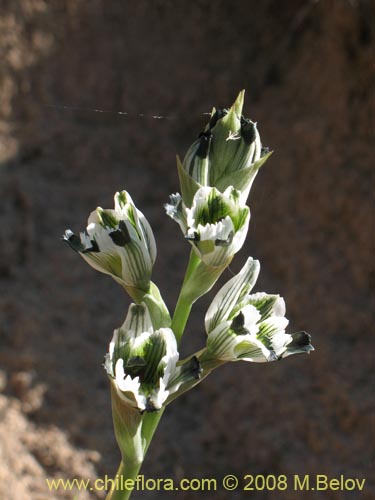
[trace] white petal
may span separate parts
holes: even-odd
[[[134,286],[138,288],[146,287],[150,280],[153,267],[148,250],[142,242],[131,241],[126,247],[119,249],[119,254],[122,264],[122,280],[129,286]]]
[[[149,335],[153,333],[153,328],[151,319],[149,311],[147,307],[144,303],[138,304],[132,303],[129,307],[125,321],[121,327],[121,331],[125,332],[130,331],[134,332],[130,335],[135,337],[139,336],[145,332]]]
[[[160,334],[163,338],[166,344],[166,354],[162,358],[159,364],[160,365],[164,366],[163,382],[166,387],[170,379],[173,375],[176,369],[176,365],[178,361],[179,356],[176,339],[173,331],[169,328],[162,328],[156,332]]]
[[[250,212],[249,210],[245,221],[241,228],[238,229],[234,234],[234,236],[232,244],[232,250],[233,254],[238,252],[242,247],[246,239],[247,234],[250,220]]]
[[[144,344],[148,342],[149,339],[151,334],[148,332],[144,332],[137,335],[132,342],[132,349],[136,350],[137,349],[141,348]]]
[[[245,361],[254,362],[265,362],[274,361],[276,358],[273,352],[267,349],[265,345],[254,337],[247,334],[244,339],[237,344],[234,350],[234,352],[236,359]],[[240,336],[236,337],[240,340]]]
[[[118,391],[119,395],[126,401],[134,406],[134,402],[131,397],[127,397],[125,393],[131,393],[134,397],[135,402],[140,410],[144,410],[146,406],[146,397],[139,392],[140,386],[139,377],[135,377],[134,379],[129,375],[125,375],[123,364],[123,360],[121,358],[117,360],[115,368],[115,381]]]
[[[255,335],[258,331],[258,327],[257,323],[261,318],[261,316],[259,312],[255,307],[251,305],[247,305],[241,309],[241,311],[244,316],[244,328],[251,334]]]
[[[114,202],[115,210],[123,215],[126,215],[126,207],[129,203],[130,204],[134,205],[133,201],[130,195],[127,191],[124,190],[120,192],[116,192],[114,198]],[[121,198],[121,203],[120,201]]]
[[[187,209],[182,201],[182,196],[178,193],[170,195],[170,203],[165,204],[164,207],[167,215],[173,219],[174,221],[178,223],[184,235],[187,229],[187,218],[191,212],[190,209]]]
[[[87,225],[89,226],[93,226],[93,227],[98,224],[99,224],[99,219],[97,211],[97,209],[93,211],[89,214]]]
[[[273,315],[278,316],[285,316],[286,312],[286,307],[284,299],[282,297],[278,297],[274,305],[273,311]]]
[[[272,348],[275,352],[278,357],[282,355],[286,350],[287,349],[287,345],[293,340],[291,336],[283,331],[284,332],[279,332],[273,335],[271,342]]]
[[[170,391],[166,390],[166,387],[162,378],[160,378],[159,382],[160,386],[159,388],[154,390],[152,393],[150,397],[151,401],[152,402],[155,409],[160,409],[168,397],[169,396],[169,392]]]
[[[262,292],[257,293],[249,295],[246,299],[246,303],[252,304],[261,312],[263,320],[272,316],[285,316],[286,311],[284,299],[278,295],[273,294],[269,294]]]
[[[91,240],[95,240],[101,253],[106,251],[111,252],[116,251],[115,245],[109,235],[108,231],[99,224],[94,223],[90,223],[87,227],[87,232]]]
[[[198,209],[206,205],[207,203],[207,199],[210,195],[212,191],[216,192],[217,194],[221,193],[215,188],[207,186],[203,186],[195,193],[192,205],[191,211],[194,212]]]
[[[270,338],[277,333],[284,332],[289,322],[286,317],[278,316],[273,316],[261,322],[259,326],[260,330],[260,336],[266,336]]]
[[[142,232],[143,236],[152,265],[155,263],[157,252],[156,244],[154,235],[151,227],[149,223],[143,214],[137,208],[137,212],[139,220],[139,226]]]
[[[125,284],[121,281],[122,273],[122,265],[120,256],[116,253],[104,252],[89,252],[87,253],[81,253],[82,258],[92,267],[102,273],[107,274],[119,280],[120,284]]]
[[[114,333],[112,339],[109,345],[109,355],[111,362],[113,359],[113,355],[117,341],[118,341],[118,336],[119,330],[115,328]]]
[[[197,231],[200,237],[200,241],[212,240],[214,241],[219,240],[224,241],[228,240],[230,234],[234,232],[234,228],[233,223],[230,217],[226,216],[224,219],[214,224],[207,224],[203,226],[200,223],[197,228]]]
[[[273,316],[259,323],[259,332],[256,337],[269,349],[274,351],[278,356],[282,354],[284,347],[292,340],[291,336],[285,333],[285,330],[289,322],[285,317],[277,316]]]
[[[227,321],[219,324],[213,331],[209,333],[207,340],[207,348],[213,358],[229,361],[234,360],[234,356],[233,351],[236,345],[236,339],[237,335],[230,333],[230,328],[231,322]]]

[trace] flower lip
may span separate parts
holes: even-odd
[[[241,134],[246,144],[250,144],[254,142],[256,138],[256,130],[257,132],[256,126],[256,122],[253,122],[249,119],[242,117],[241,120]]]
[[[85,246],[82,242],[81,238],[75,234],[68,228],[62,238],[75,252],[79,253],[100,252],[97,242],[95,240],[87,238],[88,241],[85,243],[89,243],[92,246]]]
[[[82,252],[85,248],[81,241],[80,237],[76,235],[69,229],[67,229],[62,237],[63,241],[65,241],[69,246],[71,248],[77,253]]]
[[[203,159],[207,158],[213,135],[212,133],[208,131],[209,132],[202,132],[199,136],[200,141],[196,154],[199,158]]]
[[[288,345],[288,350],[292,347],[298,347],[302,348],[307,346],[311,346],[309,350],[314,350],[313,346],[310,345],[311,339],[311,335],[304,331],[302,331],[291,334],[292,338],[292,340]]]
[[[228,114],[228,110],[226,109],[217,109],[211,117],[210,121],[209,122],[209,128],[212,129],[213,129],[218,121],[219,120]]]
[[[228,246],[232,243],[234,236],[234,232],[232,229],[226,239],[216,239],[215,242],[215,246]]]
[[[244,335],[248,334],[248,330],[244,327],[245,322],[245,318],[243,313],[241,310],[239,313],[233,320],[230,327],[237,335]]]
[[[121,220],[119,223],[119,229],[116,230],[109,233],[109,235],[115,245],[122,247],[131,242],[131,238],[127,227],[125,221]]]

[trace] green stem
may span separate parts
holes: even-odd
[[[178,344],[183,334],[192,306],[196,300],[209,291],[216,282],[220,276],[230,263],[232,257],[230,258],[220,266],[216,267],[206,266],[196,255],[192,250],[185,277],[176,306],[172,320],[171,327],[176,337]]]
[[[184,280],[181,289],[172,320],[171,327],[176,337],[177,343],[179,343],[183,334],[191,309],[193,304],[191,300],[187,299],[184,294],[184,286],[188,281],[191,275],[198,265],[200,260],[192,249],[190,256]]]
[[[157,427],[164,412],[165,408],[166,407],[162,407],[159,411],[155,412],[146,413],[143,418],[142,429],[142,437],[144,441],[143,449],[146,456],[148,449]]]
[[[122,455],[122,460],[112,484],[112,488],[107,495],[106,500],[126,500],[130,498],[132,492],[135,488],[135,483],[150,443],[164,411],[164,408],[156,412],[145,412],[141,415],[139,411],[128,407],[124,405],[111,384],[112,400],[112,407],[116,438],[120,447]]]
[[[128,500],[130,497],[135,485],[135,482],[142,464],[142,462],[138,462],[122,461],[121,462],[116,474],[113,485],[113,489],[110,490],[105,500]]]

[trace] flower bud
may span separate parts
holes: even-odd
[[[222,194],[216,188],[206,187],[201,187],[194,195],[191,208],[187,207],[179,194],[170,196],[171,203],[165,205],[166,213],[179,224],[185,236],[189,241],[198,257],[209,267],[221,267],[230,261],[235,253],[239,251],[245,241],[250,217],[250,209],[240,202],[240,193],[232,187],[228,187]]]
[[[267,149],[262,148],[260,137],[256,123],[242,116],[242,112],[244,100],[244,91],[241,91],[230,109],[217,110],[213,109],[210,120],[204,131],[188,150],[182,163],[178,162],[178,166],[182,193],[185,204],[190,206],[191,198],[200,186],[213,186],[223,192],[231,185],[241,192],[241,201],[246,202],[251,186],[257,172],[270,155]]]
[[[135,206],[130,196],[126,191],[115,193],[115,210],[105,210],[99,207],[89,215],[87,230],[78,236],[68,229],[63,238],[77,252],[95,269],[111,276],[123,286],[148,291],[152,270],[156,257],[156,246],[152,229],[144,216]]]
[[[121,400],[129,406],[137,409],[142,412],[160,410],[170,393],[169,380],[176,371],[176,365],[179,356],[175,337],[171,329],[164,328],[154,331],[148,309],[144,303],[139,305],[133,304],[129,307],[128,314],[123,325],[115,331],[105,361],[105,368],[112,381]]]
[[[206,331],[208,335],[206,351],[203,358],[218,359],[224,361],[234,361],[241,360],[257,362],[274,361],[296,353],[309,352],[313,350],[310,341],[310,336],[305,332],[290,334],[284,332],[289,322],[285,317],[285,301],[278,295],[271,295],[264,293],[249,294],[256,281],[260,269],[259,262],[249,258],[240,273],[226,283],[217,294],[207,312],[205,320]]]

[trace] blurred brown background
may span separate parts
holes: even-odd
[[[177,226],[164,215],[163,204],[178,187],[175,153],[182,155],[204,125],[212,106],[229,107],[242,87],[246,89],[245,114],[258,122],[263,143],[276,151],[257,178],[248,201],[253,212],[247,242],[231,268],[236,272],[249,254],[261,260],[262,270],[256,289],[284,295],[292,330],[306,329],[312,334],[315,353],[265,365],[239,363],[224,367],[167,409],[142,471],[149,477],[222,477],[226,474],[321,474],[368,479],[363,493],[322,492],[319,499],[374,498],[373,471],[373,389],[374,351],[370,273],[374,259],[370,251],[371,219],[370,120],[374,109],[373,39],[374,3],[365,0],[205,1],[1,0],[0,5],[0,224],[0,500],[72,499],[73,492],[48,492],[45,477],[98,477],[115,472],[120,457],[113,437],[107,381],[101,363],[113,330],[122,322],[129,300],[112,280],[93,271],[59,240],[65,228],[83,230],[88,213],[98,205],[111,208],[114,191],[126,188],[155,229],[159,252],[154,278],[172,309],[189,250]],[[289,490],[285,492],[135,493],[133,498],[224,499],[316,498],[318,494]],[[204,343],[202,319],[211,296],[198,303],[183,344],[184,355]],[[103,494],[80,492],[80,500],[103,498]]]

